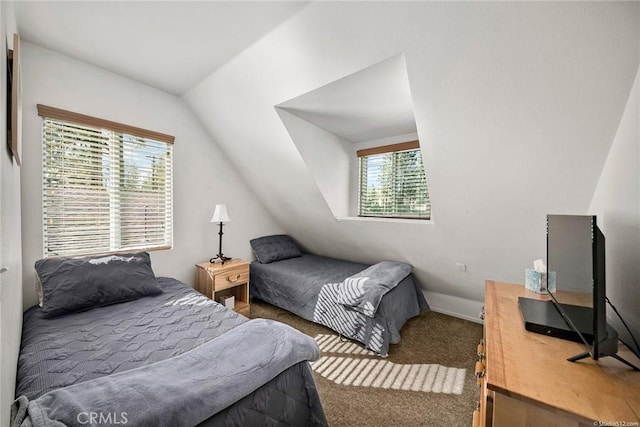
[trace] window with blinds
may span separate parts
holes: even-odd
[[[167,249],[172,247],[172,149],[173,137],[95,118],[39,105],[39,113],[43,118],[43,190],[44,256],[70,256],[122,251]]]
[[[423,161],[418,141],[410,142],[379,147],[358,151],[359,163],[359,216],[368,217],[408,218],[429,220],[431,216],[431,203],[429,198]]]

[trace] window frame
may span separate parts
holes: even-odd
[[[357,211],[358,218],[391,219],[406,220],[431,221],[432,215],[431,200],[428,189],[428,185],[426,181],[426,173],[424,169],[424,162],[422,159],[422,164],[425,182],[426,199],[429,206],[428,209],[429,214],[427,216],[407,215],[399,215],[395,214],[385,215],[363,214],[362,209],[363,202],[362,197],[363,159],[371,156],[383,154],[390,154],[411,151],[417,151],[419,156],[422,156],[421,148],[418,140],[404,142],[358,150],[356,152],[358,160]],[[393,168],[395,177],[396,166],[394,164]],[[397,193],[394,189],[394,198]]]
[[[123,253],[135,251],[148,251],[172,249],[173,245],[174,214],[173,205],[173,156],[172,147],[175,141],[175,136],[140,128],[44,105],[37,104],[38,113],[43,119],[42,127],[43,131],[42,189],[43,237],[43,254],[44,258],[63,256],[79,256],[109,253]],[[150,141],[157,145],[165,143],[167,150],[164,155],[169,170],[163,179],[169,179],[164,184],[165,188],[156,194],[163,196],[167,204],[162,211],[169,224],[164,223],[163,227],[169,228],[166,235],[156,243],[148,245],[132,245],[128,247],[120,240],[116,247],[111,243],[108,251],[103,251],[104,247],[96,245],[85,250],[79,249],[75,251],[57,251],[47,249],[47,232],[46,228],[47,214],[46,210],[49,205],[45,204],[45,191],[49,188],[46,183],[45,172],[47,166],[45,157],[45,133],[47,125],[47,120],[57,121],[70,126],[83,126],[98,131],[109,132],[113,143],[123,154],[127,144],[138,142],[130,138]],[[109,228],[118,227],[117,234],[121,239],[127,228],[119,225],[122,218],[122,210],[116,220],[111,215]],[[117,206],[123,204],[123,197],[127,197],[126,192],[107,190],[109,197],[113,197],[113,193],[117,193]],[[136,151],[134,156],[147,151]],[[110,242],[114,236],[110,234]]]

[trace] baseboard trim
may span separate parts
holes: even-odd
[[[485,303],[477,301],[428,291],[423,291],[426,298],[432,311],[439,313],[448,315],[477,323],[483,323],[483,319],[480,319],[479,314]]]

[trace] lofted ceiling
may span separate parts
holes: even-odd
[[[18,33],[22,39],[170,93],[181,95],[211,73],[307,5],[306,1],[170,1],[166,2],[104,1],[74,2],[58,1],[14,2]]]
[[[346,140],[353,143],[363,142],[417,132],[409,83],[403,54],[399,54],[281,104],[278,107]]]

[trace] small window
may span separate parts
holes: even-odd
[[[422,155],[418,141],[414,141],[357,151],[359,162],[359,216],[370,217],[404,218],[423,219],[428,220],[431,216],[431,205],[428,192]]]
[[[172,245],[172,149],[173,137],[82,115],[39,105],[39,113],[43,118],[43,182],[44,257],[69,256],[121,251],[169,249]]]

